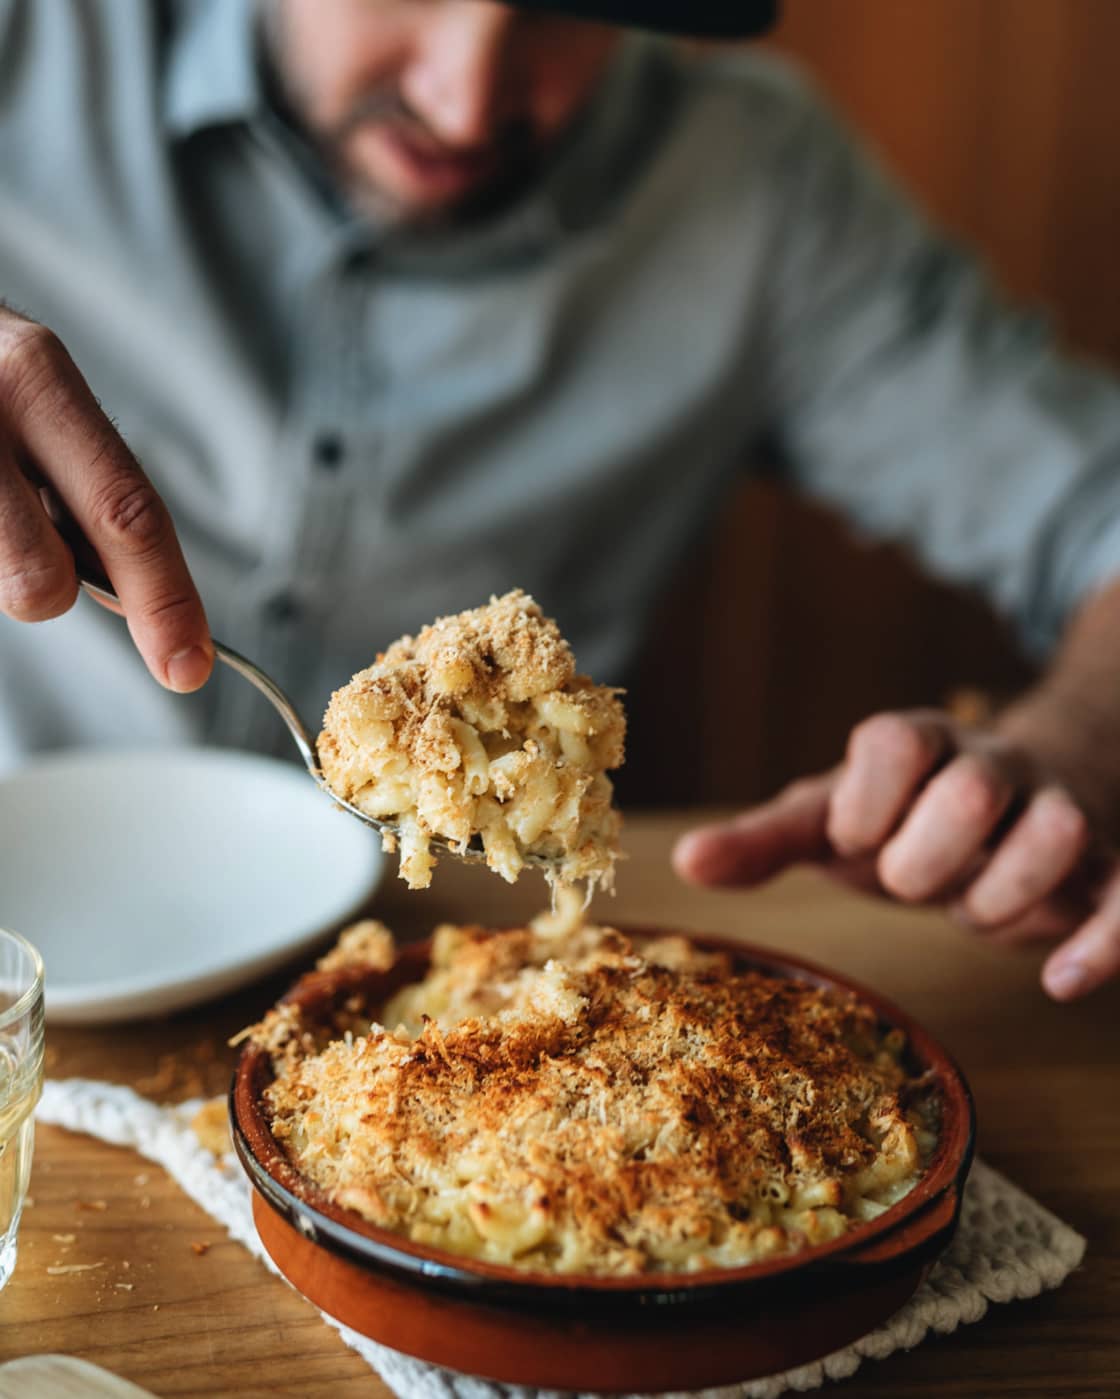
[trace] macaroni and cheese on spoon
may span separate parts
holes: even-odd
[[[413,889],[429,885],[438,850],[485,863],[511,883],[527,864],[538,865],[553,886],[584,880],[588,891],[612,887],[619,823],[606,770],[622,763],[625,720],[617,692],[576,674],[572,653],[556,626],[527,594],[515,590],[483,607],[436,621],[416,636],[398,639],[379,659],[332,696],[317,743],[281,686],[256,664],[214,638],[215,656],[261,691],[282,717],[312,778],[345,811],[378,830],[387,851],[400,851],[401,875]],[[87,550],[77,572],[83,590],[122,617],[121,602]]]
[[[467,856],[479,848],[488,866],[512,883],[528,861],[543,865],[551,883],[585,882],[589,891],[612,885],[619,824],[607,771],[622,764],[625,721],[617,690],[597,685],[578,673],[570,647],[532,598],[516,589],[482,607],[438,620],[414,637],[405,636],[331,697],[317,749],[326,786],[351,809],[390,825],[389,846],[399,845],[402,876],[413,889],[430,884],[434,842]]]

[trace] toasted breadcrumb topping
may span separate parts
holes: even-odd
[[[368,815],[399,827],[399,837],[388,835],[387,848],[400,850],[400,872],[411,887],[427,887],[435,863],[430,844],[437,837],[461,852],[480,839],[488,865],[512,883],[530,858],[547,861],[553,879],[611,887],[619,825],[606,772],[622,763],[625,722],[618,692],[577,674],[574,657],[555,624],[526,593],[516,589],[482,607],[440,619],[419,633],[396,641],[369,667],[332,695],[317,746],[324,775],[333,792]]]
[[[397,993],[373,1022],[351,1019],[335,1037],[303,1024],[290,1003],[271,1013],[253,1035],[270,1052],[276,1076],[265,1095],[272,1131],[296,1169],[334,1203],[423,1244],[534,1270],[618,1274],[740,1265],[830,1239],[888,1207],[915,1183],[934,1142],[930,1085],[905,1071],[901,1033],[882,1030],[871,1007],[804,983],[732,968],[726,956],[699,951],[681,937],[639,943],[608,927],[578,926],[559,932],[545,920],[496,935],[475,926],[437,929],[430,974]]]
[[[393,935],[386,925],[377,920],[367,919],[352,924],[342,932],[335,946],[315,964],[318,971],[333,971],[350,966],[365,966],[373,970],[386,970],[392,966],[396,953]]]

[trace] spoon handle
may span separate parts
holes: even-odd
[[[322,777],[314,741],[289,697],[269,675],[237,651],[212,638],[212,643],[216,657],[256,687],[270,702],[281,716],[291,735],[309,772],[321,783]],[[77,574],[80,585],[87,594],[123,618],[124,612],[119,599],[102,572],[83,559],[78,565]]]
[[[270,701],[285,723],[307,769],[317,781],[323,781],[315,743],[289,697],[269,675],[237,651],[212,639],[216,656],[226,665],[251,683]]]
[[[211,637],[215,656],[263,694],[282,718],[298,750],[307,771],[319,787],[338,806],[385,837],[399,838],[399,828],[391,823],[369,815],[334,792],[327,782],[318,759],[316,743],[291,700],[271,676],[239,652]],[[73,554],[77,579],[83,591],[100,604],[120,617],[125,618],[124,609],[96,551],[73,516],[50,485],[37,476],[33,482],[38,488],[49,517]],[[482,859],[482,853],[456,848],[455,853],[469,859]],[[451,848],[443,837],[433,837],[433,843]]]
[[[47,514],[74,556],[78,582],[87,594],[119,616],[124,617],[124,610],[98,555],[78,523],[51,485],[36,475],[32,483],[37,486]],[[284,721],[307,769],[320,786],[325,787],[314,740],[288,696],[270,676],[238,652],[212,638],[215,656],[256,687],[271,703]]]

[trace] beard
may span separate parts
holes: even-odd
[[[584,103],[555,129],[542,130],[525,112],[500,122],[480,146],[463,150],[447,144],[408,102],[395,78],[375,79],[349,106],[342,118],[327,123],[315,120],[315,93],[303,90],[302,69],[292,48],[296,41],[284,0],[258,0],[257,56],[267,96],[273,108],[304,143],[319,170],[355,213],[380,224],[422,229],[442,230],[499,216],[546,178],[574,134],[589,103]],[[375,168],[376,160],[362,159],[361,142],[378,131],[421,159],[479,158],[481,168],[477,179],[465,181],[463,191],[427,202],[398,192]]]
[[[396,197],[373,178],[353,149],[360,136],[379,131],[413,149],[437,158],[462,154],[444,143],[409,105],[394,83],[386,83],[364,93],[337,124],[312,136],[319,154],[351,205],[360,213],[385,221],[420,227],[444,228],[491,218],[513,203],[540,178],[549,152],[527,119],[510,119],[498,128],[483,148],[466,152],[468,157],[478,155],[485,165],[485,174],[460,196],[426,209],[417,209]]]

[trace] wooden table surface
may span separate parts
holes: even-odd
[[[971,1081],[977,1101],[982,1155],[1089,1238],[1086,1263],[1060,1290],[1027,1302],[992,1307],[982,1321],[882,1362],[866,1362],[855,1377],[831,1389],[849,1399],[865,1396],[1069,1396],[1115,1399],[1120,1393],[1120,986],[1112,986],[1080,1005],[1058,1008],[1037,988],[1038,955],[998,953],[934,913],[898,909],[841,892],[812,873],[798,872],[748,896],[681,887],[668,869],[667,854],[686,818],[669,814],[631,819],[617,899],[599,904],[598,916],[738,935],[818,960],[877,988],[907,1008],[952,1050]],[[273,1396],[385,1399],[389,1391],[301,1298],[234,1243],[157,1168],[131,1152],[41,1125],[17,1271],[0,1298],[0,1362],[25,1354],[56,1350],[92,1360],[164,1396]],[[79,1075],[128,1083],[164,1100],[226,1089],[232,1056],[225,1039],[261,1013],[299,970],[295,967],[227,998],[170,1018],[121,1027],[49,1030],[48,1074]],[[393,879],[376,909],[401,935],[418,935],[443,918],[507,924],[538,911],[544,888],[527,877],[511,890],[485,871],[443,862],[431,891],[411,895]],[[88,1271],[51,1276],[49,1266],[98,1263]]]

